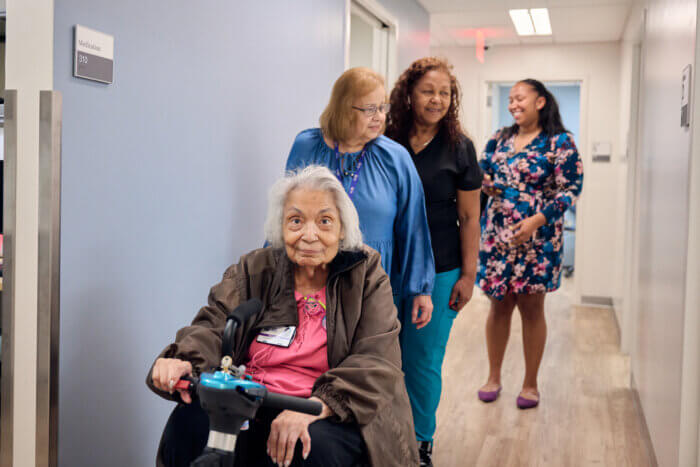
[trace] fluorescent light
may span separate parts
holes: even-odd
[[[535,30],[532,21],[531,17],[527,9],[510,9],[509,12],[517,33],[519,35],[524,36],[535,35]]]
[[[540,35],[551,35],[552,31],[548,12],[548,8],[535,8],[530,10],[530,15],[534,24],[535,34]]]
[[[508,10],[518,35],[522,36],[539,35],[551,35],[552,31],[547,8],[536,8],[532,9],[516,9]]]

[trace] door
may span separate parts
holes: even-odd
[[[395,79],[396,37],[396,25],[395,20],[387,15],[380,6],[366,0],[350,1],[348,67],[366,67],[374,70],[386,78],[388,89]]]

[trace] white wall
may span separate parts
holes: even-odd
[[[689,183],[689,205],[687,263],[685,287],[684,337],[681,396],[681,427],[679,453],[680,465],[697,465],[700,460],[700,392],[700,289],[700,219],[700,124],[694,124],[692,132],[692,144]],[[700,122],[700,98],[697,92],[700,87],[700,77],[696,72],[693,82],[695,92],[693,106],[693,122]],[[700,38],[696,34],[695,64],[700,63]]]
[[[545,81],[582,80],[581,106],[582,112],[579,150],[584,162],[584,187],[578,210],[576,268],[577,297],[586,296],[611,298],[622,293],[615,288],[622,286],[615,281],[615,262],[622,259],[622,254],[616,246],[622,243],[623,224],[617,203],[620,193],[620,183],[624,183],[620,134],[619,104],[620,86],[620,45],[611,43],[567,45],[507,46],[493,46],[487,51],[484,64],[477,62],[473,48],[433,48],[432,54],[446,57],[453,63],[464,94],[462,121],[478,147],[482,149],[490,133],[488,115],[485,111],[486,81],[512,81],[530,77]],[[605,141],[612,143],[612,163],[591,163],[590,151],[591,143]]]
[[[637,320],[636,309],[631,305],[636,294],[638,259],[639,232],[635,224],[639,215],[638,191],[639,187],[637,174],[639,170],[638,141],[641,69],[641,54],[643,34],[644,10],[643,5],[635,5],[630,12],[620,44],[621,65],[620,78],[620,139],[623,148],[620,174],[621,179],[618,202],[618,209],[624,222],[623,235],[617,237],[617,251],[623,255],[622,261],[617,261],[615,267],[616,293],[613,297],[615,310],[621,330],[621,347],[624,353],[630,353],[634,347]]]
[[[15,325],[13,330],[14,356],[14,393],[13,465],[19,467],[34,465],[35,453],[36,399],[37,274],[38,202],[39,106],[39,91],[52,89],[53,75],[53,0],[7,0],[6,59],[6,88],[18,90],[17,122],[18,126],[17,159],[17,171],[15,285]]]
[[[632,371],[658,462],[662,466],[697,466],[698,340],[698,216],[698,162],[700,140],[697,89],[700,82],[695,77],[694,122],[691,130],[680,127],[680,101],[682,69],[696,62],[696,24],[697,2],[690,0],[650,0],[647,4],[647,13],[643,36],[640,129],[637,156],[637,188],[633,191],[638,211],[632,230],[640,235],[634,253],[638,263],[632,270],[632,289],[630,309],[634,314],[633,325],[622,333],[632,332],[631,344]]]

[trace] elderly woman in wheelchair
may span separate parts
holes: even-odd
[[[232,340],[232,355],[235,365],[245,365],[246,376],[273,392],[315,400],[323,407],[319,415],[261,407],[235,440],[235,466],[349,466],[362,465],[405,467],[419,465],[411,412],[403,378],[398,335],[400,329],[389,279],[382,267],[379,254],[362,243],[357,212],[341,184],[326,167],[311,166],[280,179],[271,189],[265,231],[270,247],[251,251],[226,270],[221,281],[211,289],[207,305],[200,310],[190,325],[179,330],[175,340],[162,351],[148,374],[147,383],[158,395],[179,402],[168,420],[158,452],[157,466],[187,466],[200,455],[207,442],[209,420],[196,398],[176,384],[182,377],[196,376],[218,365],[222,350],[222,336],[228,315],[242,303],[254,297],[262,301],[262,312],[239,325]]]

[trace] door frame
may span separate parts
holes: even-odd
[[[390,13],[376,0],[345,0],[344,37],[344,71],[350,68],[350,32],[352,8],[353,2],[364,9],[388,26],[388,74],[384,77],[386,81],[384,86],[388,89],[395,81],[397,77],[398,65],[398,38],[399,26],[398,19]]]
[[[3,320],[8,317],[11,322],[2,343],[3,374],[0,405],[2,405],[0,467],[45,466],[37,456],[37,424],[41,415],[37,410],[38,384],[37,357],[41,338],[38,334],[39,306],[39,264],[40,148],[41,144],[40,131],[40,91],[53,89],[54,54],[54,0],[37,0],[30,2],[19,0],[4,0],[7,23],[6,35],[12,39],[5,44],[5,154],[6,174],[14,177],[13,183],[4,185],[6,236],[5,254],[10,257],[11,290],[3,292]],[[15,102],[8,102],[11,95]],[[10,371],[5,372],[5,363]],[[7,217],[11,211],[13,219]],[[14,96],[8,90],[15,90]]]

